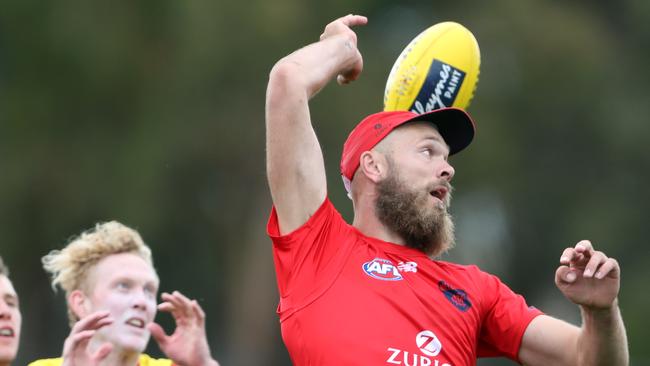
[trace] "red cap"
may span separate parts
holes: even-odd
[[[469,115],[461,109],[455,108],[442,108],[423,114],[419,114],[408,111],[389,111],[372,114],[363,119],[352,131],[344,144],[340,167],[346,188],[350,192],[349,184],[360,163],[360,157],[362,153],[371,149],[394,129],[404,123],[416,121],[427,121],[433,123],[442,137],[450,148],[450,155],[460,152],[470,144],[475,134],[475,124]]]

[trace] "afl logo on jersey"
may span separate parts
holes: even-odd
[[[384,259],[376,258],[371,261],[364,263],[362,267],[364,272],[369,276],[376,279],[388,281],[398,281],[403,279],[397,267],[393,265],[391,261]]]

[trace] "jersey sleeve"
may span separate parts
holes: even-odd
[[[276,211],[273,207],[267,226],[267,231],[273,243],[273,251],[277,282],[281,298],[278,310],[282,319],[314,300],[323,293],[328,286],[333,282],[342,268],[350,248],[349,232],[351,231],[350,227],[336,210],[330,200],[328,197],[306,223],[294,231],[285,235],[281,235]]]
[[[484,294],[487,298],[484,310],[485,314],[482,322],[477,352],[479,357],[505,357],[518,362],[518,353],[524,333],[530,322],[537,316],[544,313],[535,308],[528,306],[522,296],[515,293],[507,286],[500,281],[496,276],[486,274]]]

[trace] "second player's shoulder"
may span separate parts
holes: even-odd
[[[28,366],[58,366],[62,365],[62,358],[52,358],[48,359],[42,359],[36,360],[28,364]]]

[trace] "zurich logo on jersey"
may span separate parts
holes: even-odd
[[[369,276],[376,279],[390,281],[398,281],[403,279],[397,267],[393,265],[391,261],[384,259],[376,258],[371,261],[364,263],[362,267],[364,272]]]

